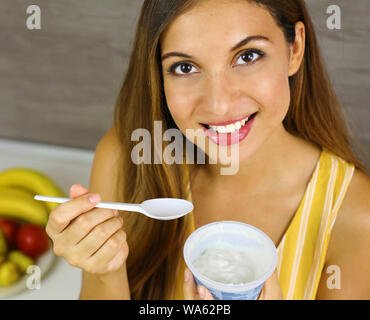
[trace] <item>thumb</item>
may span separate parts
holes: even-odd
[[[266,280],[259,297],[258,300],[284,300],[284,297],[279,283],[277,269],[275,269],[271,276]]]
[[[83,195],[88,193],[89,191],[89,190],[80,184],[73,184],[70,188],[70,198],[72,199],[77,198]]]

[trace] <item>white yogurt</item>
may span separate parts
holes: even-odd
[[[256,300],[265,281],[272,273],[276,267],[277,261],[277,251],[275,245],[267,235],[257,228],[247,224],[236,221],[218,221],[203,226],[192,232],[185,242],[183,251],[185,263],[194,276],[196,284],[205,286],[212,294],[216,299],[237,300]]]
[[[248,259],[248,251],[244,250],[238,250],[222,248],[207,248],[193,263],[194,267],[201,273],[208,278],[221,283],[230,284],[238,284],[250,282],[255,279],[255,266],[249,257]]]

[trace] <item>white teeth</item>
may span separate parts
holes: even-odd
[[[226,128],[227,131],[230,132],[234,131],[236,128],[235,129],[234,124],[229,124],[231,125],[227,125]]]
[[[230,133],[234,132],[238,130],[245,125],[249,118],[248,117],[242,120],[226,126],[215,126],[209,125],[209,128],[214,131],[221,133]]]
[[[228,133],[229,131],[228,132],[227,127],[223,126],[210,126],[210,130],[211,129],[220,133]]]

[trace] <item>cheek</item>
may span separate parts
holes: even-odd
[[[259,98],[259,103],[261,106],[262,111],[265,118],[273,119],[275,123],[276,121],[282,122],[289,108],[290,102],[290,90],[288,76],[285,70],[278,71],[274,70],[276,71],[270,73],[263,78],[264,79],[256,89],[256,94]]]
[[[191,123],[192,107],[194,105],[193,100],[191,95],[184,93],[186,92],[181,92],[180,86],[165,84],[164,89],[165,89],[165,93],[167,105],[171,114],[175,122],[180,129],[188,127]]]

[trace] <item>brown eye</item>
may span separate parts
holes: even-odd
[[[187,73],[190,72],[192,67],[188,64],[184,64],[180,65],[180,68],[181,72]]]
[[[256,54],[249,52],[244,54],[243,53],[242,57],[244,61],[249,62],[253,61],[254,59],[254,55]]]
[[[180,75],[189,74],[193,66],[188,63],[177,63],[170,67],[169,72],[175,74]]]
[[[242,54],[238,60],[238,62],[241,58],[245,63],[243,64],[249,64],[253,63],[258,60],[264,56],[264,53],[259,50],[248,50]]]

